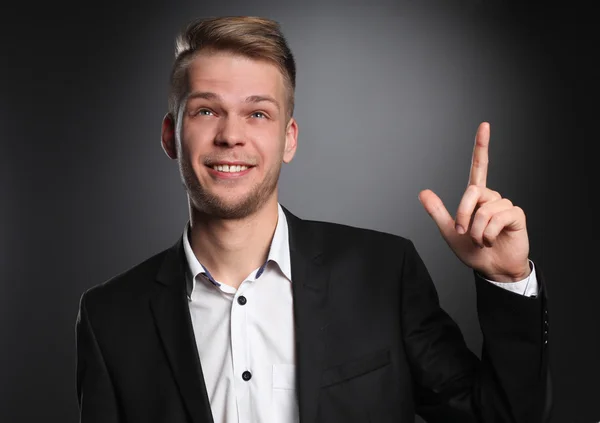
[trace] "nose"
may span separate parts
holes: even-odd
[[[232,147],[236,145],[243,145],[245,142],[243,127],[243,123],[237,118],[233,116],[227,116],[221,120],[221,124],[214,140],[215,145],[223,147]]]

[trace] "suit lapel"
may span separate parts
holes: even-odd
[[[325,346],[326,329],[329,321],[327,303],[329,269],[322,265],[323,259],[323,240],[321,232],[313,231],[301,220],[290,213],[287,209],[283,208],[288,221],[294,311],[297,366],[297,380],[300,423],[310,423],[315,421],[317,413],[318,398]]]
[[[212,414],[199,359],[189,309],[185,287],[184,253],[181,239],[167,252],[161,268],[157,275],[158,288],[151,300],[151,306],[156,326],[167,356],[172,371],[187,409],[194,423],[202,423],[213,422]]]

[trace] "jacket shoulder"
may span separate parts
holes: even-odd
[[[166,249],[118,274],[104,281],[85,290],[81,296],[80,305],[85,301],[86,305],[109,302],[114,302],[121,298],[125,298],[138,295],[145,290],[148,286],[155,278],[163,262],[166,255],[170,249]]]
[[[301,234],[300,238],[310,239],[316,242],[321,243],[327,246],[342,249],[347,246],[355,247],[357,245],[372,248],[380,245],[386,248],[414,248],[413,242],[409,239],[403,236],[369,228],[360,227],[331,221],[307,219],[298,217],[286,208],[282,206],[286,216],[290,229],[290,233]]]
[[[382,241],[404,243],[411,242],[409,239],[403,236],[374,229],[327,221],[307,220],[302,221],[316,230],[320,231],[327,235],[333,235],[347,239],[371,240],[376,241]]]
[[[320,233],[324,244],[328,250],[334,249],[340,252],[350,250],[352,251],[361,250],[369,253],[366,255],[377,254],[383,254],[385,257],[390,251],[397,256],[398,252],[414,248],[413,242],[409,239],[403,236],[374,229],[327,221],[307,220],[302,220],[308,230]]]

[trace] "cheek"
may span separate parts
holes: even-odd
[[[194,156],[198,154],[210,144],[212,134],[210,128],[206,127],[199,128],[197,125],[187,125],[182,128],[181,133],[181,145],[184,152]]]
[[[284,150],[284,144],[282,139],[272,136],[269,142],[265,142],[262,146],[260,150],[261,150],[262,159],[270,166],[281,163],[283,158]],[[277,136],[280,137],[280,135]]]
[[[281,127],[280,125],[275,126],[270,133],[270,137],[271,141],[270,146],[270,151],[276,155],[280,158],[283,154],[285,147],[286,138],[285,127]]]

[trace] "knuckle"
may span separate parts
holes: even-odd
[[[480,187],[476,185],[469,185],[467,189],[467,193],[470,195],[478,195],[480,191]]]
[[[492,216],[493,218],[492,213],[487,206],[482,206],[475,212],[476,218],[484,218],[482,219],[489,220]]]
[[[483,235],[484,239],[486,239],[493,242],[495,240],[496,236],[492,228],[488,227],[484,232]]]
[[[477,229],[476,225],[473,225],[470,230],[469,233],[469,234],[471,238],[474,242],[480,243],[480,239],[481,241],[483,231]]]
[[[486,230],[483,234],[482,236],[482,240],[485,242],[493,242],[493,235]]]
[[[473,165],[476,167],[484,167],[488,165],[489,161],[480,157],[477,157],[473,158]]]
[[[457,214],[456,213],[457,219],[463,220],[469,218],[469,213],[468,213],[463,210],[458,209]]]
[[[494,225],[490,222],[484,231],[482,235],[483,242],[488,246],[493,246],[491,245],[495,242],[497,235],[497,231]]]
[[[494,214],[490,219],[488,227],[489,226],[491,225],[492,227],[498,224],[501,224],[502,220],[502,217],[498,214]]]

